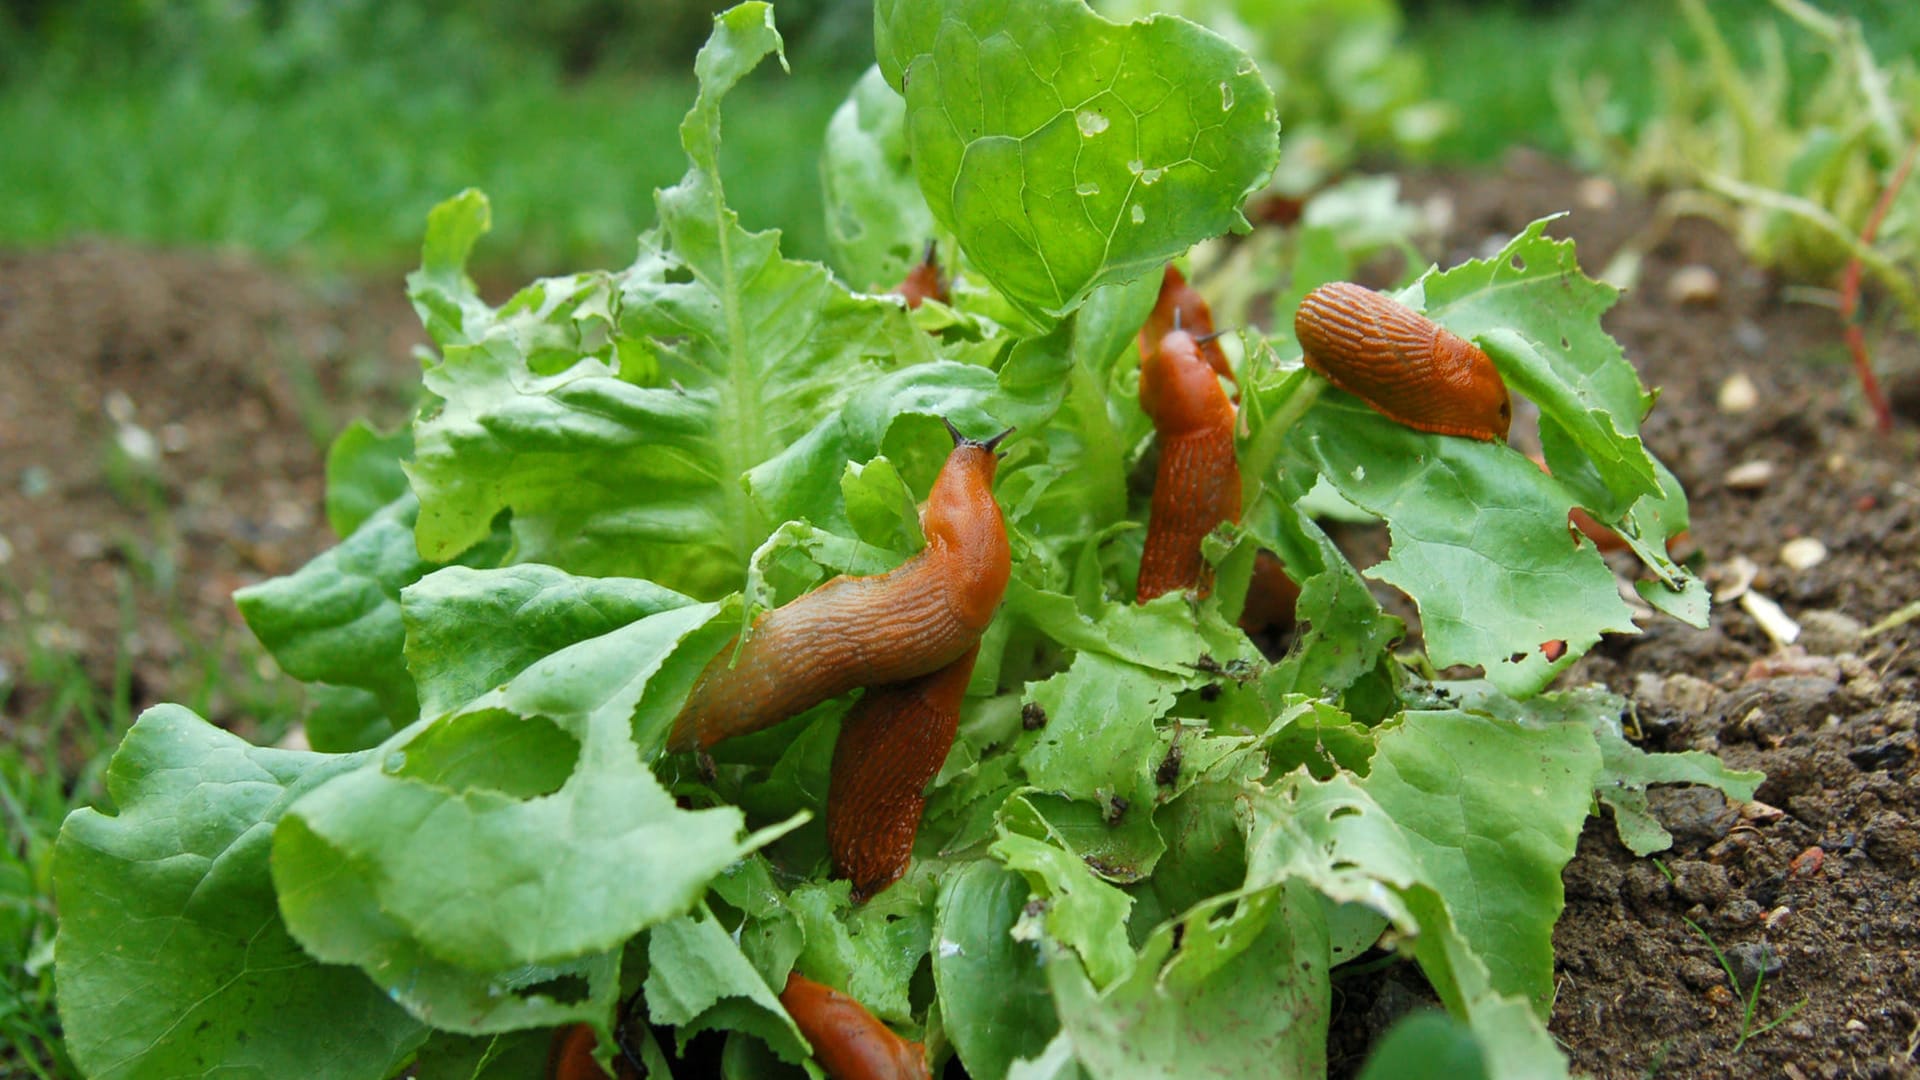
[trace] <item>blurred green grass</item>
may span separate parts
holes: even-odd
[[[413,264],[427,209],[469,185],[489,192],[496,226],[475,260],[482,275],[515,276],[624,265],[653,216],[651,190],[677,181],[684,167],[675,129],[695,90],[686,70],[708,0],[659,0],[673,46],[649,44],[647,13],[568,0],[554,14],[516,15],[496,0],[465,7],[424,0],[388,5],[184,0],[169,6],[128,2],[116,23],[50,22],[8,26],[6,10],[27,0],[0,0],[0,248],[42,248],[92,234],[155,245],[240,248],[295,267],[388,276]],[[1630,131],[1656,107],[1651,44],[1670,41],[1695,52],[1671,0],[1584,0],[1554,5],[1411,1],[1404,44],[1425,59],[1433,97],[1456,106],[1460,126],[1435,149],[1434,164],[1468,166],[1492,162],[1516,144],[1564,154],[1570,149],[1551,87],[1571,73],[1603,72],[1621,113],[1608,121]],[[777,6],[795,71],[762,70],[728,100],[722,159],[730,201],[750,228],[784,226],[787,254],[820,259],[826,250],[816,154],[829,116],[870,55],[863,0],[785,0]],[[1907,0],[1826,0],[1824,6],[1860,17],[1883,58],[1920,52],[1920,5]],[[1765,0],[1720,0],[1714,7],[1739,49],[1752,53],[1756,28],[1780,19]],[[580,60],[580,39],[599,30],[608,39]]]
[[[382,79],[332,81],[286,97],[251,97],[189,79],[152,87],[110,86],[52,78],[0,88],[0,129],[10,150],[0,157],[0,246],[37,248],[95,234],[157,245],[238,247],[281,261],[381,272],[412,266],[427,212],[436,202],[470,185],[487,190],[495,208],[495,231],[479,252],[478,268],[542,273],[630,262],[635,238],[653,219],[652,190],[676,182],[686,167],[676,128],[695,91],[690,82],[597,79],[577,86],[536,79],[510,81],[482,92],[398,91]],[[825,248],[818,171],[795,147],[816,141],[855,73],[794,79],[757,79],[729,101],[723,155],[730,200],[752,228],[787,223],[787,251],[816,258]]]

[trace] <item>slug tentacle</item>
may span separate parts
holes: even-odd
[[[854,998],[796,973],[791,972],[779,999],[811,1047],[815,1060],[833,1080],[929,1080],[931,1073],[922,1044],[904,1039],[880,1022]]]
[[[960,706],[979,650],[977,644],[951,663],[929,674],[905,682],[872,687],[843,721],[833,754],[826,812],[827,835],[834,875],[852,881],[854,902],[861,902],[887,887],[905,872],[925,805],[924,789],[942,767],[957,732]]]
[[[966,439],[949,456],[920,515],[928,547],[895,569],[880,575],[835,578],[814,591],[761,616],[737,654],[730,645],[710,660],[674,723],[667,745],[673,751],[705,749],[727,738],[760,730],[857,687],[902,682],[945,667],[975,645],[1000,603],[1011,569],[1005,526],[990,488],[998,459],[991,449]]]
[[[1335,282],[1308,293],[1295,312],[1295,329],[1307,365],[1338,387],[1357,396],[1381,414],[1416,430],[1493,441],[1504,440],[1511,424],[1511,403],[1507,388],[1487,355],[1477,346],[1391,298],[1352,283]]]
[[[1204,298],[1188,284],[1179,270],[1170,263],[1164,273],[1160,292],[1154,308],[1139,334],[1138,345],[1143,363],[1148,362],[1165,334],[1176,329],[1183,329],[1193,335],[1201,358],[1219,375],[1237,386],[1237,380],[1224,352],[1216,342],[1222,332],[1215,329],[1210,309]]]

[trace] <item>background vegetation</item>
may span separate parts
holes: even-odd
[[[570,0],[534,5],[495,1],[102,0],[83,4],[9,0],[0,7],[0,225],[0,248],[43,247],[94,234],[158,244],[231,246],[323,268],[388,272],[411,265],[426,209],[468,184],[491,192],[499,217],[489,256],[515,273],[622,264],[653,213],[645,193],[678,177],[672,130],[691,93],[689,65],[719,0]],[[1454,125],[1419,153],[1442,165],[1487,163],[1515,145],[1564,154],[1572,145],[1556,109],[1553,80],[1583,72],[1608,72],[1617,98],[1608,126],[1629,135],[1658,108],[1650,42],[1671,42],[1688,56],[1699,52],[1670,0],[1458,3],[1410,3],[1393,65],[1423,68],[1431,97],[1449,107]],[[757,77],[732,99],[725,155],[733,197],[750,227],[788,221],[788,251],[807,257],[824,255],[818,173],[806,148],[872,55],[869,6],[861,0],[783,0],[779,10],[793,75]],[[1858,16],[1879,56],[1920,52],[1920,6],[1901,0],[1855,0],[1825,6]],[[1712,5],[1743,57],[1756,55],[1763,26],[1787,26],[1764,0],[1727,0]],[[1823,61],[1812,47],[1790,47],[1787,58],[1803,75]],[[1374,156],[1393,149],[1377,132],[1357,149]],[[1295,103],[1324,88],[1296,78]]]

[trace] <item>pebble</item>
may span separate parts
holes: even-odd
[[[1720,277],[1712,268],[1698,264],[1690,264],[1676,269],[1667,282],[1666,295],[1669,302],[1681,305],[1706,305],[1716,303],[1719,299],[1722,291]]]
[[[11,562],[13,556],[14,550],[11,543],[4,534],[0,534],[0,566],[4,566]]]
[[[1717,906],[1731,894],[1732,886],[1729,874],[1725,867],[1701,861],[1686,860],[1672,864],[1675,893],[1685,900]]]
[[[1865,626],[1859,621],[1840,612],[1824,609],[1813,609],[1802,613],[1798,618],[1803,632],[1799,643],[1809,652],[1825,656],[1836,656],[1857,651],[1864,639]]]
[[[1777,977],[1784,969],[1785,960],[1765,943],[1746,942],[1736,944],[1723,951],[1733,972],[1738,987],[1742,993],[1749,992],[1757,979]]]
[[[1829,551],[1821,540],[1813,537],[1800,537],[1789,541],[1780,548],[1779,557],[1783,564],[1796,571],[1805,571],[1825,561]]]
[[[1696,676],[1677,673],[1666,680],[1664,690],[1665,702],[1672,708],[1684,714],[1698,716],[1710,712],[1721,691],[1711,683]]]
[[[1849,751],[1847,757],[1855,766],[1863,771],[1887,771],[1902,768],[1914,758],[1913,737],[1910,733],[1899,733],[1867,746],[1857,747]]]
[[[1783,905],[1776,908],[1766,914],[1764,921],[1764,928],[1769,932],[1777,930],[1791,914],[1791,909]]]
[[[1718,407],[1722,413],[1735,414],[1748,412],[1757,406],[1759,399],[1758,389],[1751,378],[1743,372],[1739,372],[1726,379],[1720,386],[1717,397]]]
[[[1764,459],[1755,459],[1735,466],[1724,474],[1723,483],[1732,490],[1747,491],[1756,491],[1765,488],[1771,481],[1775,472],[1775,466],[1771,461]]]
[[[1765,916],[1765,909],[1751,899],[1743,897],[1731,900],[1722,907],[1717,920],[1721,926],[1734,929],[1741,929],[1758,924]]]
[[[1920,835],[1904,815],[1893,811],[1882,811],[1871,818],[1864,833],[1864,846],[1869,856],[1884,868],[1897,871],[1920,868]]]
[[[1718,791],[1709,787],[1673,787],[1661,786],[1650,789],[1647,793],[1650,808],[1658,820],[1679,840],[1696,847],[1711,844],[1727,834],[1738,820],[1738,814]]]

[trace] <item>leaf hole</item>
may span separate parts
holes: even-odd
[[[1342,805],[1334,808],[1328,815],[1330,821],[1346,817],[1360,816],[1362,812],[1359,807],[1348,805]]]
[[[1524,258],[1517,254],[1511,258],[1510,263],[1513,269],[1517,271],[1523,271],[1527,268]]]
[[[430,727],[391,758],[389,772],[456,791],[487,790],[524,800],[553,794],[562,787],[573,772],[581,751],[579,741],[550,718],[537,715],[525,717],[506,709],[489,709],[447,718]]]
[[[523,998],[544,997],[562,1005],[575,1005],[588,999],[592,989],[584,976],[568,974],[537,982],[515,990],[516,996]]]

